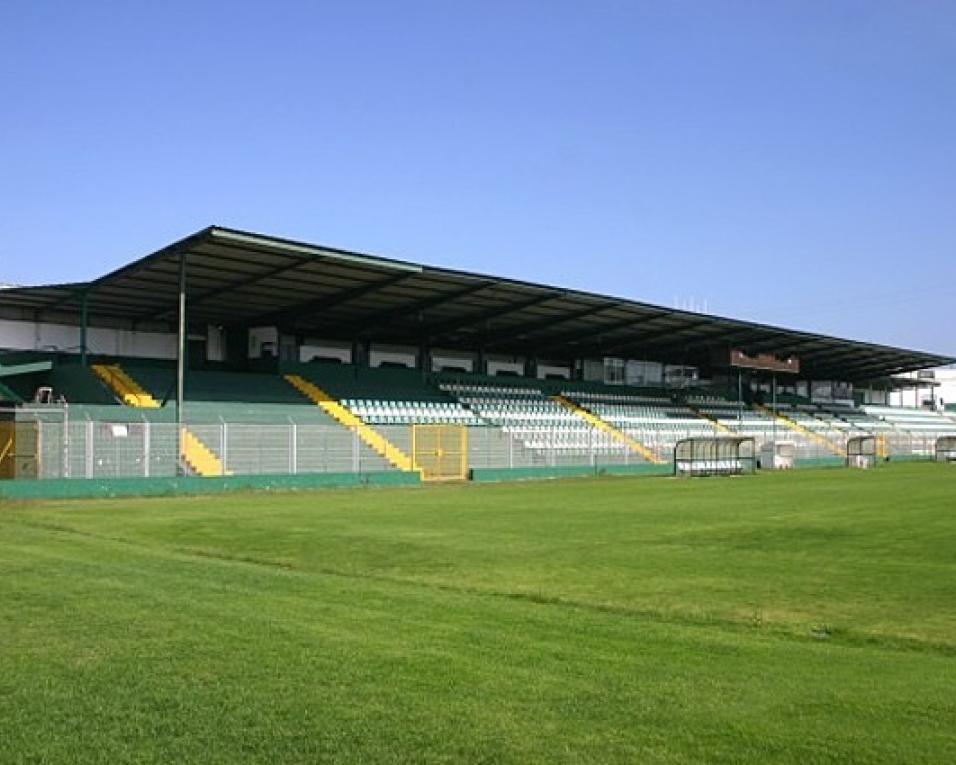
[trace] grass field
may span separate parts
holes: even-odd
[[[956,469],[912,463],[860,472],[822,470],[734,479],[611,479],[292,494],[0,505],[0,762],[811,762],[956,762]]]

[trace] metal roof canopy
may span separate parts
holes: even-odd
[[[411,263],[212,226],[88,283],[0,289],[0,303],[34,310],[38,319],[47,313],[79,310],[85,294],[89,316],[113,317],[136,322],[159,321],[174,323],[177,314],[180,255],[186,255],[188,316],[191,322],[232,325],[277,325],[285,330],[323,338],[450,348],[561,359],[618,356],[709,368],[713,350],[735,348],[801,358],[801,377],[859,382],[954,362],[949,357],[678,310],[586,292]]]

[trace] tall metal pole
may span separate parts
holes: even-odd
[[[177,445],[177,473],[184,474],[183,453],[183,413],[185,368],[186,320],[186,253],[180,253],[179,275],[177,354],[176,403]]]
[[[743,386],[742,385],[742,371],[738,370],[738,431],[742,430],[742,412],[743,408],[742,393]]]
[[[82,367],[87,365],[87,354],[88,314],[88,292],[84,291],[81,296],[80,311],[80,358]]]
[[[776,458],[776,448],[777,416],[777,385],[776,376],[775,372],[772,376],[772,399],[773,421],[773,432],[774,454],[774,461]]]

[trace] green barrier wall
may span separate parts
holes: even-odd
[[[207,478],[191,477],[124,478],[120,479],[60,479],[0,481],[0,497],[11,499],[92,498],[134,496],[153,496],[219,493],[233,491],[288,491],[373,486],[408,486],[421,484],[418,472],[385,471],[368,473],[344,473],[285,475],[250,475]]]
[[[837,467],[846,467],[846,462],[845,458],[833,456],[831,457],[823,457],[799,459],[795,460],[795,467],[799,469],[806,468]]]
[[[921,454],[899,454],[890,456],[890,462],[910,462],[929,461],[933,461],[934,459],[933,455]]]
[[[647,463],[634,465],[556,466],[474,469],[470,472],[474,482],[486,482],[581,477],[591,477],[603,475],[672,475],[673,469],[671,464],[658,465]]]

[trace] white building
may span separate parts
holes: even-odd
[[[898,377],[921,382],[926,384],[892,393],[890,401],[891,405],[913,407],[930,408],[938,410],[945,409],[956,412],[956,366],[937,369],[903,374]]]

